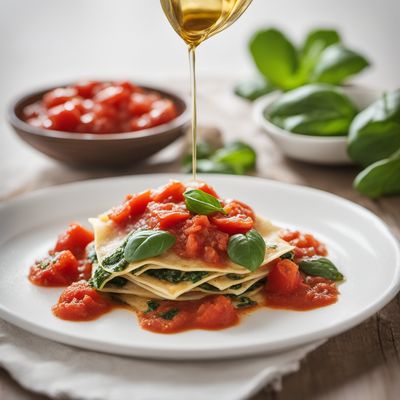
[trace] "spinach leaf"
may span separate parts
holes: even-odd
[[[257,303],[257,302],[252,300],[248,297],[244,296],[240,297],[239,296],[239,301],[240,302],[236,303],[236,308],[241,308],[250,307],[258,304]]]
[[[184,192],[185,203],[188,210],[193,213],[203,215],[209,215],[218,212],[226,214],[220,201],[215,197],[198,189],[190,189]]]
[[[174,236],[168,232],[161,230],[143,230],[141,231],[137,231],[130,236],[126,244],[123,255],[126,261],[130,263],[131,262],[137,261],[157,256],[162,254],[174,245],[176,240],[175,236]]]
[[[263,77],[255,77],[255,78],[240,82],[236,85],[234,89],[234,93],[238,96],[243,98],[247,100],[253,101],[260,97],[269,93],[276,89],[274,86],[266,81]]]
[[[118,277],[116,277],[109,281],[109,283],[120,288],[124,287],[127,284],[128,280],[122,277],[116,276]]]
[[[145,273],[150,276],[154,277],[158,279],[167,281],[171,283],[178,283],[184,281],[189,281],[195,283],[201,280],[207,276],[209,272],[203,271],[194,271],[186,272],[177,270],[167,269],[157,269],[153,270],[147,270]]]
[[[290,251],[280,256],[281,259],[288,259],[293,261],[295,256],[294,252],[292,251]]]
[[[165,312],[161,313],[160,312],[157,316],[165,320],[172,320],[179,312],[179,310],[175,308],[173,308]]]
[[[299,63],[299,59],[297,50],[286,36],[278,30],[274,29],[268,29],[256,32],[250,40],[249,45],[250,52],[257,67],[261,74],[270,82],[280,88],[287,90],[298,86],[304,83],[296,75],[297,70]]]
[[[146,311],[144,311],[144,314],[146,314],[150,312],[154,311],[158,309],[160,305],[159,303],[153,300],[150,300],[146,302],[148,307]]]
[[[266,109],[265,113],[265,117],[278,126],[291,132],[309,135],[323,136],[346,135],[352,120],[357,112],[357,108],[340,89],[330,85],[324,84],[310,84],[288,92],[283,95]]]
[[[216,151],[212,157],[211,160],[218,163],[225,164],[229,165],[237,174],[243,174],[248,171],[254,169],[256,164],[256,153],[252,147],[240,141],[235,141],[224,147]]]
[[[256,230],[253,229],[245,234],[237,234],[230,237],[227,250],[229,258],[235,263],[243,266],[249,270],[254,271],[262,265],[265,256],[266,246],[264,239]]]
[[[337,31],[328,29],[317,29],[309,32],[303,45],[301,52],[299,72],[300,75],[304,76],[304,80],[308,81],[311,73],[317,64],[324,50],[332,44],[339,43],[341,39]]]
[[[348,152],[352,159],[363,166],[367,166],[377,161],[390,157],[396,150],[400,148],[400,89],[395,91],[383,94],[383,96],[364,110],[360,112],[351,124],[349,137]]]
[[[369,66],[369,61],[361,55],[353,51],[346,48],[341,44],[333,44],[324,50],[319,59],[311,75],[311,80],[317,82],[321,82],[333,84],[340,84],[349,77],[360,72],[368,66]]]
[[[205,290],[212,291],[219,291],[219,289],[215,287],[210,284],[206,283],[204,283],[199,286],[199,287]]]
[[[344,277],[338,270],[334,264],[328,259],[324,257],[314,256],[316,257],[306,258],[300,262],[299,267],[301,271],[308,275],[317,276],[321,277],[335,281],[340,281],[344,279]]]
[[[354,186],[359,192],[368,197],[375,198],[386,195],[400,194],[400,149],[390,157],[374,163],[358,174],[354,182]]]
[[[233,273],[229,273],[225,276],[228,276],[226,277],[232,280],[239,280],[243,278],[245,276],[238,274]]]
[[[102,289],[110,278],[111,278],[112,274],[104,269],[96,262],[94,262],[92,267],[94,272],[92,275],[91,279],[89,280],[89,284],[96,289]]]

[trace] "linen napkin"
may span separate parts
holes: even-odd
[[[16,381],[27,389],[47,395],[53,398],[88,400],[207,400],[211,399],[226,400],[238,400],[247,399],[268,384],[279,385],[280,378],[285,374],[298,370],[300,361],[308,353],[320,345],[322,341],[275,355],[252,357],[229,360],[193,361],[158,361],[116,356],[83,350],[54,342],[24,331],[0,319],[0,365],[7,370]]]

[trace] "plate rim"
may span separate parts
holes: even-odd
[[[211,347],[206,350],[202,349],[201,352],[185,348],[180,352],[175,348],[168,349],[164,347],[151,345],[130,346],[129,353],[124,345],[109,344],[105,347],[103,341],[96,339],[88,339],[73,335],[61,333],[28,321],[21,317],[15,315],[0,303],[0,318],[24,330],[53,341],[87,350],[100,351],[104,353],[114,354],[152,359],[179,360],[197,360],[235,358],[254,355],[271,354],[307,344],[315,341],[332,337],[356,326],[373,315],[391,301],[400,289],[400,246],[399,242],[386,223],[374,213],[361,205],[332,193],[315,188],[258,177],[242,176],[229,176],[221,174],[200,174],[199,178],[206,177],[217,178],[234,181],[244,179],[250,179],[259,183],[304,192],[313,193],[354,208],[380,225],[380,231],[384,232],[394,250],[395,261],[393,278],[385,291],[365,310],[358,314],[353,318],[322,329],[279,341],[272,350],[259,341],[244,345],[236,346],[234,354],[229,354],[233,346],[218,346],[218,351],[215,355],[216,348]],[[188,179],[192,175],[177,173],[155,173],[91,179],[50,186],[19,195],[0,203],[0,214],[9,207],[13,207],[36,198],[72,188],[95,184],[105,184],[111,181],[137,180],[153,178],[178,179]],[[163,354],[154,354],[160,352]]]

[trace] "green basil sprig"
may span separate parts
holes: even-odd
[[[262,264],[265,257],[266,245],[263,237],[255,230],[253,229],[245,234],[237,234],[230,237],[228,244],[228,257],[235,263],[241,265],[252,272],[258,269]]]
[[[193,213],[203,215],[207,215],[219,212],[226,214],[219,200],[215,197],[201,190],[195,189],[188,189],[184,194],[185,202],[187,209]]]
[[[133,262],[157,256],[163,253],[173,246],[176,240],[175,236],[174,236],[168,232],[161,230],[144,230],[136,232],[129,237],[124,250],[124,259],[128,262]]]
[[[299,266],[301,271],[308,275],[317,276],[321,277],[335,281],[342,281],[344,278],[343,274],[341,274],[333,263],[329,259],[322,257],[314,256],[316,257],[307,258],[300,262]]]

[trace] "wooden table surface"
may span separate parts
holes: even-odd
[[[277,400],[298,399],[329,400],[333,399],[354,400],[400,399],[400,295],[374,316],[355,328],[331,339],[306,357],[302,363],[300,370],[285,377],[282,381],[282,391],[275,393],[270,387],[256,395],[252,400]],[[216,116],[218,126],[223,126],[225,136],[244,137],[257,148],[258,156],[257,175],[271,179],[295,183],[326,190],[363,205],[382,218],[389,226],[395,235],[400,239],[400,196],[373,201],[362,196],[353,190],[352,181],[358,170],[354,167],[327,167],[304,164],[284,158],[272,143],[252,125],[239,123],[241,115],[245,117],[249,111],[240,107],[241,112],[229,121],[229,111],[225,112],[224,126]],[[38,174],[34,182],[19,191],[93,177],[108,176],[122,172],[90,172],[74,171],[50,162]],[[177,159],[178,143],[152,161],[123,172],[125,174],[179,171]],[[22,389],[5,371],[0,371],[0,399],[9,400],[38,400],[47,398]],[[238,108],[233,107],[230,111],[233,115],[238,113]]]

